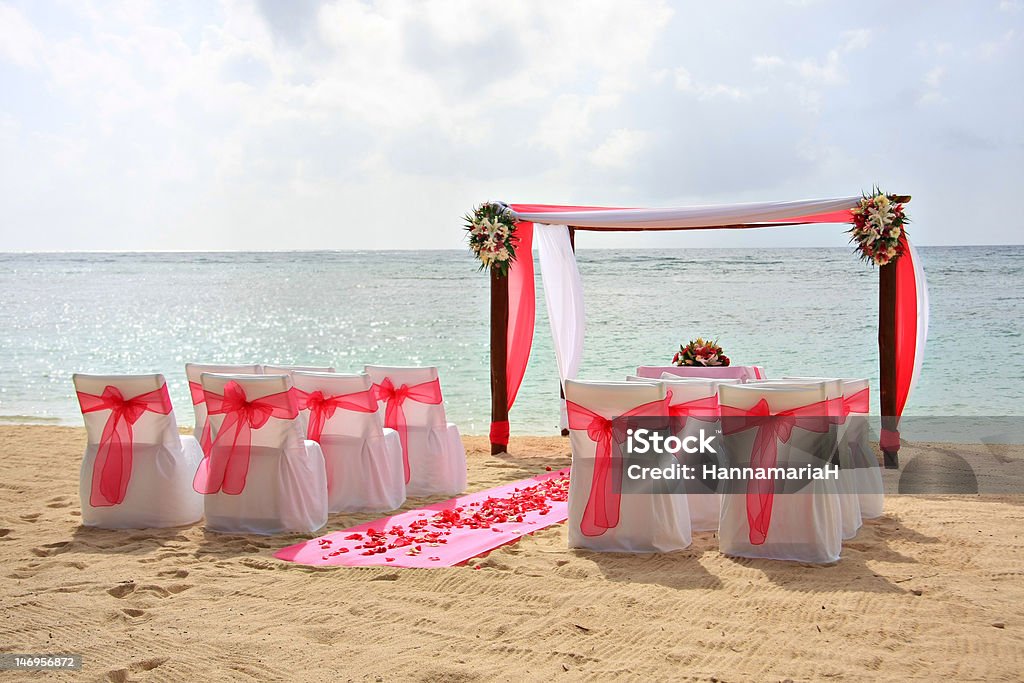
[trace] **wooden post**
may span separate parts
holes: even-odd
[[[507,351],[508,341],[507,336],[509,312],[508,278],[499,274],[493,267],[490,271],[491,285],[490,360],[491,384],[491,423],[508,421],[507,384]],[[495,443],[491,441],[491,455],[507,452],[507,445]]]
[[[898,428],[896,374],[896,345],[895,341],[897,285],[896,264],[892,262],[879,268],[879,325],[878,334],[879,356],[881,425],[883,430],[896,431]],[[895,448],[883,449],[884,464],[886,468],[895,469],[899,468],[898,453],[898,443]]]
[[[575,255],[575,228],[569,227],[568,229],[571,249]],[[561,430],[561,435],[565,437],[569,436],[570,432],[566,427]],[[564,401],[564,389],[562,386],[560,380],[560,398]]]

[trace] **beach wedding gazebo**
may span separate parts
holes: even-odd
[[[911,197],[874,191],[870,194],[828,199],[669,208],[610,208],[606,207],[492,203],[482,205],[465,217],[471,247],[491,274],[490,350],[491,390],[491,453],[507,451],[510,430],[509,415],[524,376],[532,345],[536,307],[533,252],[537,252],[553,338],[560,380],[575,378],[582,355],[585,318],[581,280],[575,257],[575,237],[579,231],[616,232],[713,229],[747,229],[814,224],[841,224],[849,226],[862,258],[879,266],[879,317],[878,334],[882,428],[880,442],[887,467],[898,467],[899,419],[921,368],[928,321],[927,289],[920,261],[903,228],[907,221],[902,209]]]

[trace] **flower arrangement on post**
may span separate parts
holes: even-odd
[[[515,248],[518,241],[515,235],[516,218],[514,212],[505,205],[491,202],[480,205],[464,216],[465,227],[470,249],[480,261],[480,270],[493,268],[501,275],[506,277],[510,266],[515,260],[516,256]]]
[[[905,234],[904,225],[910,221],[905,215],[903,203],[894,203],[889,196],[875,187],[870,195],[863,195],[859,205],[852,210],[854,225],[849,231],[852,235],[850,242],[855,243],[862,259],[882,267],[902,255],[901,237]]]
[[[707,341],[700,337],[680,346],[680,351],[674,355],[672,363],[677,366],[700,366],[709,367],[730,366],[730,360],[724,353],[722,347],[718,345],[716,341]]]

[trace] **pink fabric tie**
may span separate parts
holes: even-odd
[[[636,407],[613,419],[609,419],[571,401],[566,400],[569,428],[575,430],[585,430],[589,438],[597,444],[590,492],[580,525],[581,532],[587,536],[600,536],[608,529],[614,528],[619,524],[622,468],[613,467],[612,444],[620,444],[624,441],[631,417],[668,417],[670,394],[666,399],[650,402]]]
[[[195,476],[193,486],[196,491],[203,494],[212,494],[222,491],[226,494],[237,495],[244,490],[251,454],[251,431],[263,427],[271,417],[282,419],[294,419],[298,414],[292,389],[249,401],[241,385],[232,380],[225,385],[223,395],[206,390],[205,397],[209,415],[224,415],[224,419],[213,442],[209,453],[202,460]]]
[[[93,468],[91,487],[90,504],[94,507],[108,507],[123,503],[131,475],[133,460],[133,425],[146,411],[166,415],[173,411],[166,384],[157,389],[126,400],[118,388],[107,385],[99,396],[81,392],[76,392],[83,414],[106,410],[110,412],[102,432]]]
[[[212,441],[211,429],[208,412],[202,427],[199,442],[203,452],[206,456],[209,456],[210,448]],[[205,397],[201,383],[190,381],[188,383],[193,406],[205,403]]]
[[[339,409],[365,413],[371,413],[376,412],[378,406],[373,390],[371,389],[339,395],[326,395],[321,391],[305,392],[298,389],[293,389],[297,398],[297,406],[299,410],[309,410],[309,421],[307,429],[307,439],[319,442],[326,423],[335,413]]]
[[[851,413],[860,413],[865,414],[869,412],[870,406],[870,392],[867,387],[849,396],[844,396],[842,400],[842,415],[844,423]]]
[[[818,433],[829,432],[830,417],[827,413],[830,401],[822,401],[772,414],[765,398],[747,411],[726,405],[721,407],[723,434],[731,435],[753,428],[757,429],[751,456],[751,465],[757,472],[777,466],[778,442],[787,443],[796,427]],[[760,545],[765,542],[770,526],[774,492],[774,483],[771,478],[753,479],[747,483],[746,503],[749,528],[749,540],[752,545]]]
[[[396,388],[389,376],[380,383],[373,385],[373,390],[376,400],[386,402],[384,421],[384,426],[398,431],[402,447],[405,481],[409,483],[411,474],[409,462],[408,439],[408,430],[403,405],[408,400],[431,405],[440,405],[443,399],[438,379],[410,386],[403,384]]]
[[[719,406],[717,394],[707,397],[669,406],[668,412],[671,419],[670,428],[673,433],[677,433],[684,429],[688,417],[695,417],[699,419],[712,419],[717,417],[719,413]]]

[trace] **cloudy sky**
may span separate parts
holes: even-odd
[[[1019,0],[963,2],[733,2],[440,0],[436,2],[263,0],[167,2],[0,1],[0,250],[453,248],[460,245],[459,215],[480,200],[663,206],[851,195],[878,183],[888,190],[913,194],[911,233],[919,244],[1022,243],[1019,202],[1024,164],[1024,4]],[[841,227],[624,238],[636,246],[845,244]],[[623,238],[594,237],[588,243],[613,247]]]

